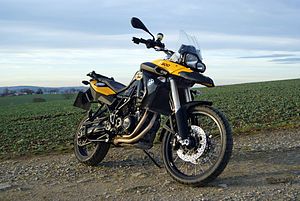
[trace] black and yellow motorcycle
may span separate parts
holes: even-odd
[[[161,131],[159,137],[162,142],[162,157],[167,172],[180,183],[197,186],[202,186],[213,180],[224,170],[231,156],[233,140],[231,131],[228,121],[219,111],[212,107],[212,102],[206,101],[194,101],[194,94],[190,88],[196,84],[200,84],[210,87],[214,87],[213,81],[202,74],[206,68],[201,58],[200,51],[191,45],[182,44],[178,53],[167,49],[162,42],[163,34],[159,33],[156,39],[140,20],[135,17],[131,19],[131,23],[134,28],[141,29],[150,34],[153,38],[148,40],[133,37],[133,42],[137,44],[145,44],[147,48],[153,48],[157,51],[162,51],[167,54],[165,59],[142,63],[139,70],[127,87],[111,78],[92,72],[87,75],[91,77],[91,81],[83,81],[83,84],[90,85],[89,89],[78,94],[74,105],[83,109],[88,110],[87,114],[82,120],[78,127],[74,140],[74,152],[79,161],[88,165],[96,165],[103,160],[112,144],[118,146],[125,144],[131,144],[136,147],[145,150],[149,149],[153,146],[153,142],[160,127]],[[98,103],[97,109],[94,113],[90,108],[92,103]],[[166,116],[167,120],[162,127],[160,120],[162,116]]]

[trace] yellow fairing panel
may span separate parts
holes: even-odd
[[[173,74],[179,76],[179,72],[193,72],[192,70],[176,63],[168,61],[161,59],[157,60],[156,60],[152,62],[154,64],[164,69],[170,73],[171,74]]]
[[[111,95],[116,94],[112,89],[106,86],[98,86],[94,85],[98,82],[94,80],[92,82],[91,80],[91,85],[92,87],[95,91],[104,95]]]

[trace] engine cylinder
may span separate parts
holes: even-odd
[[[124,130],[128,132],[132,132],[132,131],[134,127],[134,117],[130,116],[126,116],[123,120],[123,122],[122,126]]]

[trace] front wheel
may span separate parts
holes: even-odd
[[[162,154],[164,163],[169,174],[177,181],[181,183],[196,186],[203,186],[215,179],[225,168],[230,158],[232,150],[233,143],[231,130],[228,122],[224,116],[217,110],[209,106],[196,106],[188,110],[188,124],[190,131],[189,137],[190,145],[184,146],[179,143],[177,136],[169,132],[164,136],[162,148]]]

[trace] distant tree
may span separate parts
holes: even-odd
[[[70,91],[70,93],[74,93],[78,92],[78,90],[74,88],[71,88]]]
[[[2,93],[2,96],[5,96],[9,95],[10,91],[9,93],[9,89],[5,88]]]
[[[39,88],[36,93],[37,94],[43,94],[43,90],[40,88]]]
[[[87,88],[83,88],[85,89],[78,89],[78,93],[80,90],[81,92],[85,92]]]
[[[53,92],[55,94],[59,92],[59,89],[52,89],[49,91],[52,95]]]
[[[44,92],[44,93],[49,94],[51,93],[49,89],[45,89]]]
[[[26,93],[30,95],[31,95],[35,92],[34,91],[26,88],[25,89],[21,89],[21,92]]]

